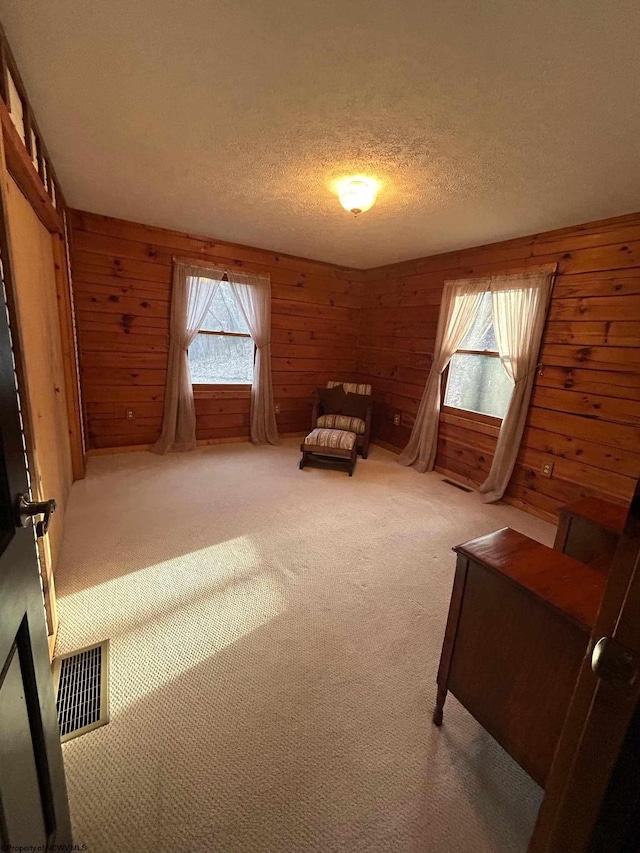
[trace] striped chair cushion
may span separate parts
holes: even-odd
[[[313,445],[326,448],[336,448],[351,451],[356,441],[356,436],[354,433],[339,429],[328,429],[316,428],[305,438],[304,445]]]
[[[345,430],[351,432],[361,435],[365,434],[366,426],[365,421],[356,417],[351,417],[344,415],[330,414],[332,415],[323,415],[318,418],[317,423],[317,427],[327,429]]]
[[[332,388],[342,384],[346,393],[353,393],[371,396],[372,390],[372,386],[369,384],[346,383],[338,381],[329,381],[327,384],[327,388]]]

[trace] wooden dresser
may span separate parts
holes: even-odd
[[[436,725],[442,725],[444,704],[448,690],[530,775],[544,787],[564,718],[606,583],[606,573],[529,538],[507,527],[454,548],[457,558],[454,584],[438,674],[438,698],[433,720]]]
[[[624,527],[627,511],[625,507],[596,498],[583,498],[562,507],[559,511],[559,519],[554,548],[580,561],[591,565],[607,573]]]

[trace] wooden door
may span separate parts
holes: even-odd
[[[15,305],[14,334],[20,345],[20,361],[27,445],[33,498],[40,501],[56,496],[57,510],[51,521],[48,534],[38,540],[51,655],[57,628],[57,619],[54,574],[61,545],[66,503],[73,479],[65,381],[56,280],[56,266],[53,241],[59,239],[48,232],[10,175],[4,172],[3,187],[11,279],[9,285]]]
[[[580,853],[588,848],[590,838],[631,721],[640,701],[640,484],[638,484],[614,560],[587,654],[583,662],[549,775],[543,802],[529,847],[529,853]],[[593,666],[593,651],[601,640],[604,648],[595,672]]]
[[[15,514],[17,497],[28,492],[28,476],[19,408],[5,289],[3,280],[3,303],[0,312],[0,835],[1,849],[45,849],[44,845],[71,844],[71,838],[66,789],[49,656],[46,625],[36,547],[32,527],[19,527]],[[11,277],[6,252],[6,240],[2,239],[3,279]]]

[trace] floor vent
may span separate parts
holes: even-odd
[[[468,492],[474,491],[470,488],[447,478],[443,478],[443,482],[447,484],[455,487],[463,491]]]
[[[55,658],[53,672],[57,698],[57,710],[61,741],[64,742],[109,722],[109,699],[108,690],[109,658],[109,640],[105,641]]]

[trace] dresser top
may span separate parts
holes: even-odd
[[[534,540],[510,528],[505,528],[456,546],[453,550],[493,571],[502,575],[548,605],[558,610],[589,631],[593,626],[608,578],[603,573]]]

